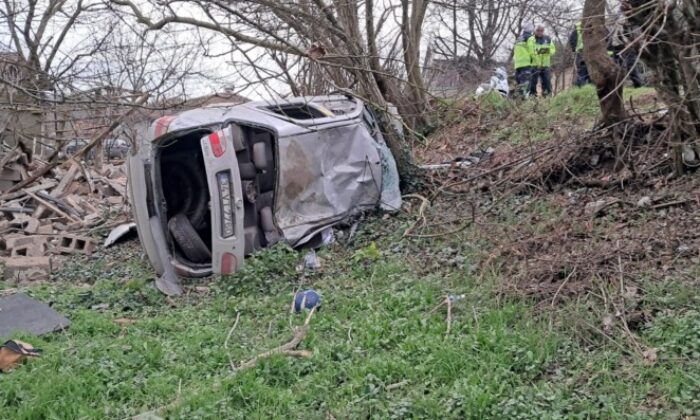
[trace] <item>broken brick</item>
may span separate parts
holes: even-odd
[[[29,281],[47,280],[51,272],[51,261],[50,257],[28,257],[18,257],[10,258],[5,260],[4,278],[8,283],[14,284]]]
[[[37,233],[40,223],[38,219],[32,217],[28,217],[26,220],[26,224],[24,225],[24,229],[23,229],[26,234],[32,235]]]
[[[115,206],[119,205],[123,203],[123,198],[120,196],[109,196],[111,197],[107,197],[107,202],[111,205]]]
[[[50,235],[53,234],[54,230],[52,224],[42,224],[44,225],[40,225],[37,231],[38,234],[46,235]]]

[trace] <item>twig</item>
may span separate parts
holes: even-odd
[[[555,294],[552,299],[551,303],[551,307],[554,308],[556,300],[559,294],[563,288],[565,286],[576,271],[577,267],[574,267],[574,268],[571,273],[567,276],[558,288]]]
[[[304,358],[308,358],[312,356],[313,352],[306,350],[296,350],[296,348],[305,338],[310,330],[310,321],[315,312],[316,308],[313,308],[309,313],[302,327],[296,329],[293,338],[287,343],[262,353],[245,362],[241,363],[238,367],[232,366],[232,369],[236,372],[245,369],[255,367],[261,360],[280,354],[292,357]]]
[[[421,205],[419,208],[419,214],[417,220],[408,228],[404,231],[403,237],[410,236],[410,234],[417,226],[421,221],[424,226],[426,222],[426,219],[424,213],[426,208],[430,205],[430,201],[426,198],[421,195],[417,194],[408,194],[403,197],[404,199],[409,198],[417,198],[421,200]]]
[[[689,200],[679,200],[675,201],[658,204],[651,207],[652,209],[657,210],[678,205],[686,204]]]
[[[410,383],[408,380],[404,380],[397,383],[391,384],[386,386],[386,390],[389,391],[391,391],[402,387],[409,384]]]
[[[224,343],[224,347],[227,351],[228,354],[228,343],[231,337],[233,332],[236,328],[239,322],[240,318],[240,312],[237,312],[236,320],[235,320],[234,324],[231,329],[230,329],[228,334]],[[230,355],[229,356],[229,360],[231,368],[235,370],[235,365]]]
[[[447,327],[445,335],[447,337],[449,334],[451,330],[452,320],[452,301],[448,295],[446,298],[447,311],[447,315],[446,319]]]

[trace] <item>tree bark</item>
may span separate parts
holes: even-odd
[[[602,116],[601,122],[605,128],[619,122],[625,118],[625,112],[623,98],[623,80],[624,75],[622,70],[607,53],[607,45],[606,38],[607,32],[605,24],[605,0],[586,0],[583,9],[583,32],[584,46],[583,55],[591,78],[596,85]]]

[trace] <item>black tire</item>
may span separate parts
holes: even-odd
[[[203,228],[206,224],[206,219],[208,207],[208,188],[204,174],[204,169],[199,167],[196,160],[187,160],[179,156],[177,159],[168,159],[163,164],[163,171],[162,178],[170,184],[174,184],[177,187],[166,189],[166,200],[173,211],[185,214],[193,226],[197,229]]]
[[[189,219],[184,214],[180,213],[171,218],[168,223],[168,228],[175,242],[179,247],[187,259],[194,263],[202,263],[211,262],[212,254],[197,232],[194,228]]]

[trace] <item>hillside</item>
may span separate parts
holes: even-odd
[[[299,270],[306,253],[278,245],[249,259],[244,271],[227,278],[189,282],[183,297],[166,298],[153,287],[153,273],[136,240],[69,261],[48,283],[25,285],[19,289],[48,302],[74,322],[69,330],[42,338],[20,337],[43,349],[43,354],[5,377],[0,392],[1,418],[124,418],[145,413],[171,418],[692,418],[700,415],[700,324],[698,276],[700,257],[698,177],[692,173],[674,178],[664,149],[654,143],[655,132],[635,133],[622,167],[607,153],[620,145],[604,143],[592,130],[599,113],[593,88],[569,90],[551,99],[514,103],[492,96],[455,103],[442,102],[436,108],[440,122],[413,151],[421,163],[445,162],[491,148],[493,153],[475,165],[434,172],[430,188],[404,197],[405,205],[396,216],[368,215],[353,229],[335,230],[335,243],[319,251],[320,269]],[[305,316],[289,314],[295,289],[315,288],[323,297],[322,307],[309,321],[310,330],[298,348],[312,352],[311,357],[272,356],[247,369],[240,363],[289,341]],[[660,115],[653,90],[641,89],[627,92],[628,107],[650,121]],[[0,282],[0,295],[18,291]]]

